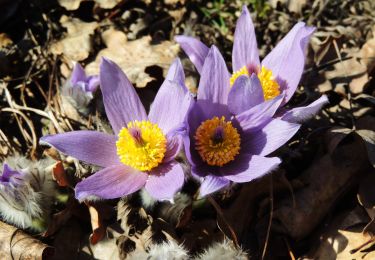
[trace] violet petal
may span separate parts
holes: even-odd
[[[281,103],[283,99],[283,95],[280,95],[275,98],[271,100],[268,100],[257,105],[247,110],[236,116],[236,118],[240,124],[241,128],[245,131],[252,130],[254,131],[261,128],[264,124],[268,123],[275,114]]]
[[[145,184],[148,177],[146,173],[138,171],[130,167],[125,165],[119,164],[120,165],[111,166],[103,169],[99,171],[80,182],[76,185],[75,190],[76,198],[81,201],[88,197],[92,196],[96,196],[105,199],[110,199],[119,198],[135,192],[142,188]]]
[[[228,106],[230,111],[234,114],[239,114],[263,102],[264,102],[264,98],[263,91],[261,84],[258,78],[254,73],[250,78],[246,76],[241,76],[236,80],[229,93],[228,98]]]
[[[265,156],[271,153],[283,145],[292,138],[299,129],[301,125],[287,122],[280,119],[273,119],[260,130],[256,131],[249,131],[243,134],[243,139],[241,145],[244,152],[257,155]]]
[[[270,158],[261,156],[253,155],[250,158],[247,169],[237,174],[233,175],[228,175],[224,177],[236,183],[239,183],[248,182],[261,177],[265,175],[276,168],[281,162],[280,158],[274,157]]]
[[[285,103],[288,102],[293,95],[297,87],[304,69],[305,59],[305,53],[310,37],[316,28],[306,26],[304,22],[298,22],[291,30],[263,60],[261,64],[272,71],[274,77],[286,82],[286,91]]]
[[[199,196],[202,197],[206,196],[219,190],[223,188],[228,185],[229,185],[230,181],[227,179],[223,177],[219,177],[211,175],[204,177],[204,179],[202,183],[201,182],[200,192]]]
[[[75,63],[71,76],[70,81],[73,86],[77,84],[77,83],[81,81],[84,82],[86,81],[86,74],[82,66],[77,62],[78,63]]]
[[[254,27],[250,14],[246,6],[244,4],[241,15],[237,21],[234,37],[234,42],[232,56],[233,72],[238,71],[244,66],[250,67],[249,66],[257,68],[260,64],[257,44]]]
[[[303,107],[297,107],[289,110],[280,118],[283,120],[293,123],[301,123],[307,120],[317,114],[324,105],[328,103],[328,99],[326,95],[323,95],[318,99],[307,106]]]
[[[174,194],[181,188],[184,182],[184,173],[182,168],[180,164],[175,162],[171,163],[163,164],[151,171],[148,179],[146,183],[145,188],[149,194],[153,197],[158,200],[168,200],[173,199]]]
[[[138,121],[147,120],[147,115],[143,106],[134,88],[122,70],[113,62],[107,59],[103,58],[100,67],[100,86],[102,91],[104,104],[107,116],[115,133],[116,134],[131,121],[138,120]]]
[[[151,122],[156,123],[162,129],[164,133],[168,133],[172,129],[176,127],[181,124],[184,120],[189,109],[192,98],[185,88],[178,83],[174,81],[165,80],[159,90],[151,106],[149,114],[149,118]]]
[[[229,74],[224,60],[218,49],[214,46],[212,46],[206,58],[202,71],[198,89],[198,94],[197,96],[198,100],[210,100],[212,103],[227,104],[228,95],[230,84],[229,78]]]
[[[94,131],[87,131],[83,130],[81,131],[74,131],[60,134],[43,136],[40,140],[40,144],[47,144],[52,146],[61,152],[91,164],[97,165],[103,167],[107,167],[120,162],[116,151],[116,136]]]
[[[180,44],[181,47],[194,65],[199,73],[201,73],[205,59],[209,51],[209,48],[204,44],[200,41],[192,37],[185,36],[179,35],[180,36],[175,36],[175,41]]]
[[[167,137],[167,146],[165,155],[163,161],[163,163],[166,163],[172,161],[177,155],[180,151],[181,150],[183,141],[181,136],[179,135],[171,134],[167,134],[166,139]]]

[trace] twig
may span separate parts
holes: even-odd
[[[232,238],[233,241],[236,248],[239,248],[239,245],[237,237],[235,232],[228,222],[227,221],[225,217],[221,208],[212,196],[207,196],[207,198],[208,200],[215,209],[217,213],[220,217],[228,229],[231,234]]]
[[[367,241],[361,245],[349,251],[352,255],[353,254],[360,250],[364,247],[368,245],[373,242],[375,242],[375,237],[370,238],[368,241]]]
[[[270,233],[272,223],[273,215],[273,207],[274,209],[273,200],[273,182],[272,175],[268,175],[270,176],[270,214],[269,221],[268,225],[266,238],[262,254],[262,260],[266,257],[265,256],[267,250]]]
[[[345,74],[345,79],[347,80],[347,84],[346,82],[345,86],[349,103],[349,109],[352,122],[352,130],[356,130],[355,121],[353,110],[352,98],[352,94],[350,88],[348,78],[348,74],[346,68],[343,63],[340,51],[339,50],[336,40],[333,40],[333,44],[337,55],[343,68],[343,70]]]
[[[292,251],[289,243],[287,239],[288,238],[283,237],[284,243],[286,244],[290,258],[292,259],[290,260],[294,260],[296,259]]]
[[[32,144],[32,149],[30,153],[32,157],[33,157],[37,147],[37,137],[35,131],[34,126],[32,122],[25,114],[20,111],[13,108],[4,108],[0,110],[0,112],[2,111],[7,112],[11,112],[20,115],[25,121],[29,128],[31,132],[31,140],[29,140]],[[22,128],[20,128],[21,132],[24,136],[25,137],[24,129]]]

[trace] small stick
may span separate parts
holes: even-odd
[[[347,70],[343,63],[340,51],[337,44],[336,40],[333,40],[333,44],[337,55],[343,68],[343,70],[345,74],[345,78],[347,81],[346,85],[345,86],[349,103],[349,108],[352,124],[352,130],[355,131],[356,129],[355,120],[353,110],[352,95],[349,84],[348,79],[348,75]]]
[[[292,251],[289,243],[287,239],[288,238],[283,237],[284,242],[286,245],[288,249],[289,257],[290,255],[291,260],[295,260],[296,259]]]
[[[270,216],[267,231],[266,239],[263,250],[262,255],[262,260],[266,257],[265,256],[267,249],[270,233],[272,223],[273,215],[273,207],[274,209],[273,200],[273,182],[272,175],[268,175],[270,176]]]
[[[218,204],[212,196],[207,196],[207,198],[208,200],[215,209],[217,213],[223,221],[226,226],[229,230],[231,234],[232,238],[233,241],[236,248],[239,248],[239,245],[237,237],[235,232],[228,222],[227,221],[224,215],[222,210]]]
[[[356,248],[353,249],[349,251],[351,255],[352,254],[353,254],[362,249],[362,248],[375,241],[375,237],[370,238],[367,242],[366,242]]]

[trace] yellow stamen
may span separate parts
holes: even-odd
[[[275,80],[273,76],[272,71],[262,66],[261,70],[257,73],[257,75],[260,81],[263,91],[265,100],[273,99],[274,98],[280,94],[280,87],[276,80]],[[234,83],[237,78],[243,75],[245,75],[249,76],[248,68],[245,66],[239,70],[233,73],[230,79],[230,86],[233,86]]]
[[[266,100],[272,99],[274,98],[280,94],[280,87],[276,80],[273,78],[272,71],[262,66],[262,67],[259,73],[258,72],[258,77],[261,83],[264,94],[265,101]]]
[[[128,123],[127,127],[121,129],[118,135],[118,141],[116,142],[117,152],[121,162],[138,170],[143,171],[149,171],[159,165],[163,160],[166,150],[167,139],[157,124],[154,124],[148,121],[134,121]]]
[[[240,136],[236,128],[233,127],[231,122],[227,122],[223,116],[220,120],[218,117],[214,117],[214,118],[204,121],[198,128],[195,135],[195,140],[196,142],[195,147],[204,162],[205,161],[208,165],[215,166],[222,166],[235,159],[236,155],[240,154],[239,153],[240,147]]]
[[[246,66],[243,67],[239,70],[233,73],[230,79],[230,86],[232,87],[235,82],[237,78],[243,75],[249,76],[249,74],[248,70]]]

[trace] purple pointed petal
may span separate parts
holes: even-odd
[[[143,106],[134,88],[127,77],[117,65],[107,59],[103,58],[100,67],[100,83],[103,96],[103,100],[107,116],[116,135],[120,129],[126,126],[128,122],[136,120],[142,121],[143,120],[147,120],[147,115]]]
[[[74,85],[81,81],[84,82],[86,81],[86,74],[82,66],[77,62],[78,63],[75,63],[71,76],[70,81],[72,85]]]
[[[212,46],[208,54],[203,67],[199,84],[197,96],[198,100],[210,100],[212,103],[227,104],[228,94],[230,86],[229,75],[225,62],[223,58],[218,49],[214,46]]]
[[[324,105],[328,103],[328,99],[326,95],[323,95],[318,99],[307,106],[303,107],[299,107],[291,109],[284,114],[281,118],[283,120],[293,123],[301,123],[307,120],[317,114]]]
[[[250,14],[246,6],[243,6],[242,12],[237,22],[234,37],[234,41],[232,57],[233,69],[234,72],[239,70],[244,66],[258,68],[260,63],[257,44],[254,27]]]
[[[0,182],[9,182],[11,177],[16,176],[21,176],[22,174],[18,171],[14,170],[6,163],[3,164],[3,168],[2,175],[0,177]]]
[[[192,98],[185,87],[174,81],[165,80],[159,90],[151,106],[149,114],[149,118],[151,122],[157,123],[160,128],[166,133],[181,124],[184,120],[189,109]]]
[[[85,162],[103,167],[107,167],[119,163],[119,159],[116,150],[116,136],[94,131],[74,131],[60,134],[43,136],[40,140],[40,144],[47,144],[52,146],[61,152],[76,158]]]
[[[228,106],[230,111],[234,114],[239,114],[263,102],[264,102],[264,98],[263,91],[261,84],[258,78],[254,73],[250,78],[246,76],[241,76],[236,80],[229,93],[228,98]]]
[[[275,157],[269,158],[261,156],[253,155],[252,155],[248,164],[247,169],[237,174],[233,175],[228,175],[224,177],[234,182],[239,183],[248,182],[258,178],[262,177],[268,173],[276,168],[281,162],[280,158]]]
[[[163,161],[163,163],[166,163],[172,161],[178,154],[181,150],[183,141],[182,142],[182,137],[179,135],[171,134],[173,135],[167,135],[167,147],[165,155]]]
[[[305,26],[304,22],[298,22],[291,30],[277,45],[265,58],[262,62],[262,66],[264,66],[272,71],[274,77],[279,79],[283,82],[286,82],[286,93],[285,102],[289,101],[293,95],[297,87],[304,69],[305,59],[305,53],[310,37],[316,28]]]
[[[175,41],[180,44],[181,47],[194,65],[199,73],[201,74],[204,62],[207,55],[208,55],[209,49],[207,46],[200,41],[194,38],[180,35],[181,36],[175,36]]]
[[[93,76],[89,76],[87,79],[87,84],[86,91],[93,92],[95,92],[100,83],[100,81],[99,76],[95,76],[97,75]]]
[[[146,183],[145,188],[149,194],[153,197],[158,200],[168,200],[173,198],[175,193],[181,188],[184,182],[184,173],[182,168],[180,164],[174,162],[174,163],[163,164],[156,168],[156,169],[151,171],[148,179]]]
[[[283,145],[290,140],[299,129],[301,125],[292,123],[278,119],[273,119],[266,125],[260,130],[256,131],[250,131],[246,132],[243,136],[243,140],[242,144],[243,152],[258,155],[265,156],[271,153]]]
[[[283,100],[283,95],[280,95],[275,98],[261,103],[247,110],[236,116],[236,118],[240,124],[241,128],[245,131],[253,130],[254,131],[260,128],[265,124],[269,122],[274,115],[281,104]]]
[[[144,187],[148,177],[146,173],[138,171],[128,166],[123,165],[119,164],[119,165],[107,167],[99,171],[87,178],[80,182],[76,185],[75,190],[76,198],[81,201],[88,197],[92,196],[96,196],[105,199],[110,199],[119,198],[135,192]]]
[[[228,185],[229,185],[230,181],[227,179],[223,177],[219,177],[211,175],[210,175],[206,177],[205,176],[203,182],[201,183],[200,192],[199,196],[202,197],[206,196],[219,190],[223,188]]]
[[[176,58],[170,67],[167,74],[166,79],[167,80],[178,82],[181,86],[185,87],[187,93],[188,90],[185,86],[185,76],[184,72],[183,67],[179,58]]]

